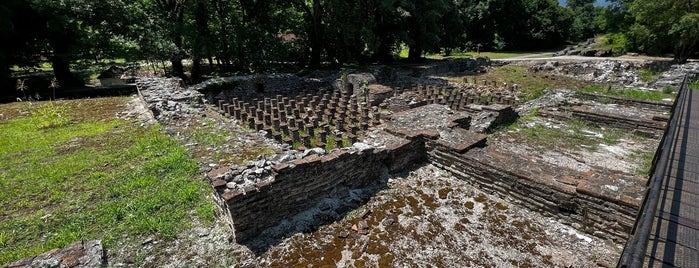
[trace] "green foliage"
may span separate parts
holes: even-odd
[[[569,34],[570,41],[580,41],[593,36],[601,31],[598,19],[602,12],[603,8],[594,6],[594,1],[584,0],[586,1],[576,1],[568,2],[566,6],[570,8],[572,14],[573,20]]]
[[[665,0],[637,0],[623,3],[628,7],[629,14],[634,21],[627,31],[628,32],[629,48],[635,50],[646,53],[656,55],[660,55],[670,52],[674,53],[675,60],[679,62],[685,62],[688,58],[694,52],[699,41],[699,4],[694,0],[687,1]]]
[[[41,104],[34,108],[32,112],[32,119],[34,124],[39,128],[50,128],[61,127],[66,125],[70,123],[71,119],[67,114],[67,108],[62,105],[58,105],[52,101],[47,102],[49,103]]]
[[[622,55],[626,53],[627,43],[627,38],[625,34],[619,33],[609,33],[603,37],[605,47],[612,50],[613,55],[618,56]]]
[[[640,72],[641,79],[644,81],[648,82],[656,80],[659,76],[660,76],[661,72],[650,69],[642,69]]]

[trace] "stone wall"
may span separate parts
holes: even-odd
[[[282,221],[290,219],[296,215],[311,208],[324,198],[348,196],[351,190],[369,187],[382,183],[380,179],[384,173],[406,169],[408,165],[424,161],[424,143],[421,139],[412,140],[400,139],[399,141],[379,148],[358,144],[347,149],[337,150],[325,155],[314,154],[289,162],[280,163],[272,166],[272,176],[240,189],[227,189],[226,182],[214,179],[212,183],[218,194],[218,202],[224,208],[235,234],[236,241],[245,242],[254,238],[266,229],[279,225]],[[208,177],[215,178],[215,174]]]
[[[644,100],[628,98],[623,97],[592,93],[582,92],[576,93],[584,99],[598,100],[607,100],[617,104],[642,108],[661,111],[670,111],[673,103],[670,101],[662,101]]]
[[[92,241],[78,241],[60,249],[54,249],[33,257],[29,257],[9,264],[0,265],[0,268],[19,268],[42,267],[91,267],[89,268],[105,267],[106,263],[106,253],[100,240],[94,240]]]
[[[292,96],[308,89],[313,89],[316,91],[332,88],[329,82],[318,79],[303,78],[292,74],[268,74],[266,75],[256,75],[240,76],[216,78],[191,86],[187,89],[195,90],[205,94],[210,103],[215,103],[219,100],[229,100],[233,98],[246,99],[272,97],[279,94]]]
[[[503,161],[489,161],[475,157],[471,152],[462,153],[434,142],[426,143],[429,161],[435,165],[451,172],[457,177],[469,182],[485,191],[511,197],[519,204],[532,210],[541,212],[585,230],[599,237],[609,238],[619,241],[624,241],[632,228],[639,205],[640,197],[634,197],[609,191],[605,191],[596,185],[585,180],[576,181],[566,176],[555,176],[556,172],[552,170],[542,171],[539,166],[533,170],[516,169]],[[604,179],[612,180],[613,176]]]

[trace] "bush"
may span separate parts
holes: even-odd
[[[614,56],[624,55],[627,51],[627,38],[625,34],[621,33],[612,33],[607,35],[607,37],[606,41],[607,45],[611,46],[612,52]]]

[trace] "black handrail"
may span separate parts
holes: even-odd
[[[680,119],[684,114],[685,104],[688,97],[688,90],[687,83],[690,75],[685,76],[671,110],[672,112],[671,118],[666,127],[665,132],[657,149],[650,170],[650,178],[648,182],[648,187],[629,239],[626,244],[618,262],[617,267],[628,268],[635,268],[643,266],[654,218],[655,216],[661,193],[662,184],[668,170],[669,165],[668,160],[671,154],[671,150],[677,134],[678,124]]]

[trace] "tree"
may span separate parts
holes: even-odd
[[[0,40],[3,40],[3,48],[0,52],[0,88],[9,91],[15,88],[14,82],[10,78],[10,68],[15,65],[22,67],[33,66],[40,60],[40,53],[43,48],[40,42],[36,42],[37,34],[43,33],[43,28],[45,24],[39,17],[28,2],[21,0],[9,0],[0,2]]]
[[[323,33],[324,29],[322,22],[324,13],[325,1],[317,0],[295,0],[296,6],[303,12],[304,16],[306,34],[308,39],[308,47],[310,51],[310,61],[309,66],[312,68],[318,68],[320,64],[322,52],[324,50],[323,43]]]
[[[404,42],[409,46],[409,59],[414,60],[421,58],[424,52],[439,52],[440,37],[441,29],[439,23],[443,15],[447,8],[446,0],[411,0],[409,1],[401,1],[398,7],[401,11],[401,16],[405,29]]]
[[[595,34],[600,32],[600,27],[597,19],[602,13],[604,9],[601,7],[594,7],[594,0],[571,0],[567,2],[567,6],[570,10],[573,19],[569,34],[572,41],[579,41],[591,37]]]
[[[668,52],[674,53],[674,60],[681,63],[686,62],[689,56],[693,54],[697,46],[698,28],[697,14],[699,13],[699,0],[635,0],[629,4],[629,13],[634,19],[634,23],[629,30],[629,48],[650,54],[659,55]]]

